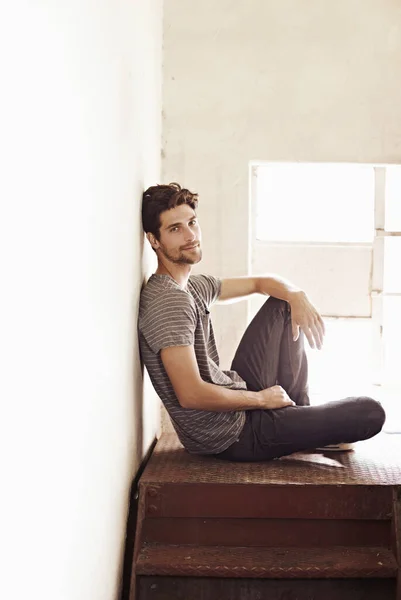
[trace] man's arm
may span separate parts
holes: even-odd
[[[271,275],[263,277],[245,277],[222,279],[220,294],[218,298],[219,303],[244,298],[254,293],[258,293],[271,296],[288,302],[291,307],[292,329],[294,341],[298,339],[300,328],[305,334],[312,349],[316,346],[319,350],[322,347],[325,329],[323,320],[316,308],[312,305],[304,291],[287,280],[276,275]]]
[[[193,346],[173,346],[161,349],[161,357],[164,367],[180,403],[183,408],[213,411],[219,412],[255,409],[274,409],[286,406],[293,406],[294,402],[289,398],[284,389],[277,385],[259,392],[254,392],[246,390],[234,390],[203,381],[200,375],[195,353]]]
[[[270,275],[262,277],[243,277],[222,279],[220,294],[218,298],[218,302],[224,302],[242,299],[254,293],[260,293],[266,295],[270,295],[276,298],[290,302],[293,295],[297,292],[301,292],[302,290],[283,278],[276,275]]]

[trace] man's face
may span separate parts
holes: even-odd
[[[192,265],[198,263],[202,257],[202,251],[200,246],[201,240],[201,231],[194,211],[188,204],[183,204],[160,214],[160,218],[161,224],[157,250],[170,261],[177,264],[188,264]]]

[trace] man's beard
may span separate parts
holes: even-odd
[[[164,246],[160,245],[160,250],[164,257],[165,257],[171,262],[175,264],[191,264],[189,265],[197,264],[202,258],[202,251],[200,246],[196,257],[192,258],[187,256],[181,251],[179,251],[177,256],[173,255],[166,250]]]

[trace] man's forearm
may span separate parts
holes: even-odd
[[[277,275],[268,275],[270,276],[256,278],[256,286],[257,292],[265,295],[269,295],[279,299],[284,300],[290,303],[298,296],[305,295],[303,291],[289,281]]]
[[[300,329],[305,334],[311,348],[316,348],[321,349],[325,332],[324,322],[320,314],[310,301],[306,293],[298,287],[283,278],[273,275],[274,276],[260,277],[256,278],[255,287],[257,292],[275,297],[288,302],[291,307],[292,332],[294,341],[298,340]]]
[[[198,388],[193,392],[192,396],[185,399],[184,407],[190,409],[204,410],[220,412],[227,412],[240,410],[260,409],[262,405],[259,393],[247,390],[234,390],[218,385],[202,381]]]

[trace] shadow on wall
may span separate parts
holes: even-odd
[[[132,374],[133,380],[133,417],[135,424],[135,444],[133,461],[135,465],[141,465],[144,455],[151,441],[150,437],[155,428],[152,422],[153,411],[151,398],[147,398],[148,413],[145,415],[143,411],[145,396],[149,396],[149,389],[145,380],[144,367],[141,362],[137,324],[139,308],[140,292],[150,275],[155,269],[155,259],[152,255],[152,251],[147,241],[142,228],[141,207],[143,188],[145,187],[141,186],[136,191],[135,197],[139,199],[138,204],[138,213],[137,217],[138,229],[133,244],[137,248],[133,248],[134,254],[139,257],[138,261],[141,271],[141,281],[140,286],[132,301],[131,313],[133,316],[134,321],[132,329],[134,333]],[[134,271],[131,276],[134,280],[138,279],[138,274]],[[149,427],[152,431],[148,432]]]
[[[144,469],[151,455],[156,442],[155,436],[149,441],[149,435],[146,435],[145,428],[151,426],[152,414],[145,415],[143,409],[146,398],[148,407],[153,404],[151,396],[153,392],[147,384],[144,367],[140,359],[139,341],[135,322],[135,335],[132,371],[133,379],[133,417],[136,425],[133,463],[139,467],[132,482],[129,497],[129,507],[127,521],[120,600],[129,600],[129,594],[137,519],[138,503],[138,483]],[[142,287],[146,282],[151,273],[155,270],[154,257],[140,226],[140,233],[137,237],[137,255],[140,259],[142,278]],[[133,301],[132,313],[137,321],[139,306],[139,293]],[[157,398],[156,407],[160,404]]]
[[[130,584],[134,552],[135,535],[136,531],[138,508],[138,482],[149,459],[156,443],[156,438],[144,458],[131,486],[129,502],[129,510],[127,524],[124,557],[122,579],[120,600],[129,600]]]

